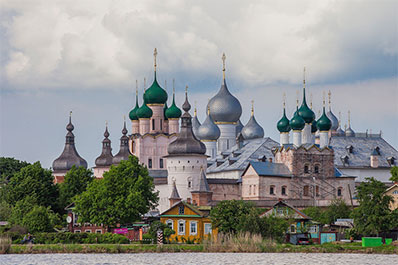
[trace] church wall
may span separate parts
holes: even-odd
[[[212,199],[213,201],[232,200],[239,200],[241,197],[239,191],[239,185],[237,184],[209,184],[210,191],[214,192],[213,193],[212,195]]]
[[[357,182],[363,182],[368,177],[373,177],[378,180],[382,182],[386,182],[390,183],[391,181],[388,179],[391,177],[390,168],[375,168],[375,169],[368,167],[370,168],[361,168],[355,169],[357,168],[352,168],[338,167],[339,170],[344,174],[350,176],[356,176],[358,177],[354,180]]]
[[[206,176],[209,180],[210,178],[213,179],[234,179],[238,180],[240,176],[243,171],[244,170],[234,170],[232,171],[226,171],[214,172],[206,173]]]
[[[169,185],[165,184],[161,184],[163,185],[155,185],[155,191],[159,191],[159,200],[157,209],[161,212],[166,211],[169,207],[169,199],[171,192]]]
[[[103,178],[103,176],[104,172],[109,171],[109,168],[111,167],[95,167],[93,168],[94,172],[94,177],[97,178]]]

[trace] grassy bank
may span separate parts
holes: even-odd
[[[244,244],[232,246],[229,244],[221,244],[217,245],[211,244],[185,245],[187,244],[167,244],[160,246],[155,245],[121,244],[62,244],[12,245],[8,252],[11,254],[25,254],[48,253],[119,253],[172,252],[251,252],[258,253],[262,252],[279,253],[345,253],[388,254],[398,254],[398,246],[393,245],[368,248],[362,248],[360,243],[334,244],[330,243],[321,245],[302,246],[298,246],[287,244],[277,244],[269,242],[265,242],[260,244],[258,242],[248,246]]]

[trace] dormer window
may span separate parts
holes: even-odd
[[[352,152],[353,154],[353,146],[351,145],[347,145],[346,147],[347,153],[351,154]]]
[[[392,157],[387,157],[387,161],[390,166],[394,166],[395,164],[395,159],[396,161],[395,157],[394,157],[390,156]]]
[[[380,149],[377,145],[374,149],[375,152],[379,155],[380,155]]]
[[[340,158],[343,164],[344,167],[347,163],[348,165],[349,159],[350,158],[346,155],[344,156],[343,156]]]
[[[184,215],[184,205],[180,205],[179,208],[179,215]]]

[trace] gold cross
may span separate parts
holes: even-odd
[[[225,79],[225,64],[226,58],[225,53],[223,53],[222,58],[221,58],[223,62],[223,79]]]
[[[328,99],[329,101],[328,100],[329,104],[329,109],[331,109],[331,92],[329,89],[328,95]]]
[[[252,107],[251,110],[251,114],[253,117],[254,113],[254,100],[251,100]]]
[[[156,59],[158,52],[157,54],[157,50],[155,47],[154,51],[154,55],[153,53],[154,57],[154,66],[156,72],[157,62],[156,64]]]
[[[173,96],[175,93],[175,79],[173,77]]]
[[[285,109],[286,105],[286,94],[284,91],[283,96],[283,106]]]
[[[305,89],[305,75],[306,69],[304,66],[303,75],[303,85]]]
[[[71,118],[72,115],[72,111],[71,110],[69,114]]]

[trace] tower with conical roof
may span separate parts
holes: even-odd
[[[348,111],[348,127],[345,131],[345,136],[348,137],[355,137],[355,133],[351,127],[351,124],[350,111]]]
[[[192,199],[191,192],[194,188],[193,184],[199,179],[201,170],[206,170],[207,166],[207,156],[205,155],[206,149],[205,145],[193,135],[192,126],[192,117],[189,113],[191,106],[188,100],[187,87],[186,89],[185,96],[185,101],[181,108],[185,111],[181,117],[181,128],[176,140],[169,144],[168,149],[168,155],[164,157],[167,158],[168,182],[169,193],[160,193],[160,211],[167,209],[168,205],[164,205],[161,203],[167,200],[161,198],[163,197],[167,199],[172,189],[172,183],[175,181],[178,188],[179,194],[182,200]]]
[[[212,192],[209,187],[206,176],[205,171],[201,168],[200,176],[194,184],[193,191],[191,192],[192,194],[192,201],[194,205],[200,206],[204,206],[209,205],[209,204],[212,200]]]
[[[102,152],[100,156],[96,158],[95,163],[94,172],[94,176],[97,178],[102,178],[104,172],[109,170],[110,166],[112,165],[113,159],[111,144],[111,139],[110,141],[109,136],[108,127],[106,123],[106,128],[104,134],[104,139],[102,142]]]
[[[192,128],[194,136],[198,139],[199,139],[198,134],[198,130],[201,125],[201,124],[197,116],[197,114],[196,101],[193,103],[195,103],[194,110],[194,115],[192,119]]]
[[[165,114],[168,121],[168,128],[169,134],[175,134],[179,132],[179,120],[182,114],[182,111],[176,106],[175,99],[175,84],[173,79],[173,98],[172,103],[168,109],[166,110]]]
[[[128,132],[126,128],[126,123],[124,120],[124,125],[122,131],[122,136],[120,139],[120,149],[118,153],[112,158],[112,164],[118,164],[123,160],[128,160],[130,155],[132,155],[130,152],[128,144],[129,143],[129,139],[127,135]]]
[[[197,135],[200,140],[205,144],[206,148],[206,155],[208,155],[210,159],[215,159],[217,154],[217,140],[220,136],[220,130],[213,120],[209,114],[210,111],[208,107],[206,119],[203,123],[198,129]]]
[[[263,138],[264,136],[264,130],[257,122],[254,116],[254,101],[252,100],[251,116],[247,124],[242,128],[241,132],[244,139],[245,140],[247,141],[255,139]]]
[[[75,137],[73,133],[74,127],[71,121],[71,116],[72,112],[70,112],[69,118],[69,122],[66,127],[67,131],[65,144],[64,149],[62,153],[58,158],[54,160],[52,166],[54,178],[54,182],[57,183],[63,182],[65,174],[71,169],[74,164],[77,167],[84,166],[82,167],[87,168],[87,163],[78,153],[75,146]]]
[[[283,115],[281,119],[279,120],[277,124],[277,128],[280,133],[280,143],[281,145],[285,145],[289,144],[289,133],[291,129],[289,122],[289,120],[286,115],[286,108],[285,95],[284,93],[283,104]]]
[[[314,113],[308,106],[306,100],[306,93],[305,88],[306,90],[305,83],[305,68],[304,66],[303,85],[303,98],[302,103],[299,109],[298,110],[298,115],[300,115],[303,119],[305,121],[305,125],[302,131],[302,144],[308,144],[312,143],[312,137],[311,130],[312,122],[315,118],[315,114]]]
[[[209,100],[208,106],[210,109],[210,116],[218,126],[221,133],[219,138],[217,142],[218,144],[218,154],[230,148],[236,144],[236,127],[237,123],[241,116],[242,112],[242,108],[240,103],[238,99],[231,94],[227,87],[225,75],[225,65],[226,57],[224,53],[222,57],[223,65],[223,82],[218,92],[214,97]]]
[[[169,199],[169,207],[171,207],[175,204],[181,201],[181,198],[179,194],[176,186],[176,182],[174,181],[173,180],[173,185],[171,193]]]

